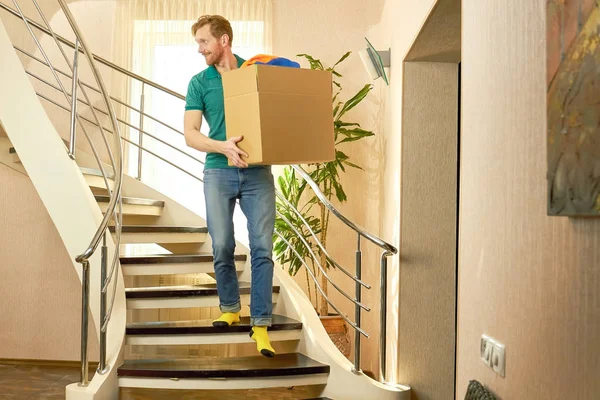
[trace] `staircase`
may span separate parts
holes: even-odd
[[[0,162],[30,176],[59,231],[72,258],[76,259],[100,224],[100,219],[107,214],[112,218],[104,237],[109,237],[106,254],[116,254],[117,268],[104,300],[98,282],[105,282],[96,269],[100,263],[97,253],[89,259],[92,264],[91,314],[98,327],[106,320],[106,370],[98,372],[87,386],[69,385],[66,399],[136,398],[136,390],[160,395],[161,390],[200,391],[264,390],[278,388],[306,388],[305,392],[297,391],[297,398],[328,396],[332,399],[409,399],[409,387],[381,383],[366,376],[339,352],[327,335],[307,297],[281,267],[276,264],[273,291],[273,323],[269,335],[278,355],[271,359],[257,355],[254,343],[248,335],[251,328],[248,316],[250,281],[249,249],[237,242],[235,259],[240,285],[243,316],[240,325],[217,329],[210,323],[219,305],[214,277],[211,244],[204,219],[134,177],[125,175],[116,183],[115,166],[78,150],[75,159],[70,159],[42,107],[0,23],[0,65],[6,73],[0,76],[0,86],[9,90],[0,94],[0,118],[9,138],[0,138]],[[58,194],[45,187],[45,180],[58,173],[58,168],[46,168],[39,160],[43,151],[53,156],[51,162],[70,172],[62,184],[80,200],[67,206]],[[26,123],[15,112],[10,100],[18,94],[24,106],[39,120]],[[127,245],[146,246],[144,254],[132,253]],[[119,215],[110,206],[115,195],[119,196]],[[93,306],[112,300],[111,311]],[[73,262],[83,283],[85,278],[78,264]],[[375,242],[372,235],[365,233],[364,237]],[[74,217],[69,220],[63,216],[70,213]],[[73,231],[71,237],[63,233]]]

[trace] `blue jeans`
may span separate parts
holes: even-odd
[[[241,308],[238,280],[234,260],[235,243],[233,217],[236,199],[239,199],[241,208],[247,219],[251,257],[251,291],[250,300],[251,322],[252,326],[271,326],[272,314],[272,292],[274,263],[272,257],[275,214],[275,193],[273,177],[270,167],[257,167],[244,169],[230,168],[204,170],[204,185],[208,230],[212,240],[214,263],[221,312],[239,312]]]

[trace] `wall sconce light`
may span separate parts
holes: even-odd
[[[370,78],[374,80],[382,77],[386,84],[386,85],[390,85],[384,67],[390,67],[391,59],[391,49],[384,51],[377,51],[372,45],[369,40],[365,37],[367,44],[367,48],[360,50],[359,55]]]

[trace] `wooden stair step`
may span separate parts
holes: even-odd
[[[206,357],[195,359],[169,360],[165,359],[143,360],[129,360],[124,362],[122,366],[118,368],[117,375],[121,377],[135,377],[179,379],[207,378],[211,379],[240,378],[262,378],[318,374],[329,374],[330,366],[322,364],[299,353],[290,353],[288,354],[279,354],[272,358],[260,356],[219,358],[212,358]]]
[[[204,284],[202,285],[168,286],[154,287],[128,288],[125,289],[128,308],[133,309],[183,308],[192,307],[209,307],[218,306],[219,302],[216,284]],[[250,284],[246,282],[240,282],[239,285],[242,304],[249,304],[250,296]],[[273,303],[277,302],[280,290],[280,286],[273,286]]]
[[[148,322],[134,323],[127,324],[126,335],[174,335],[197,334],[216,334],[236,332],[243,333],[248,333],[252,327],[250,323],[250,317],[241,317],[240,323],[232,326],[216,328],[212,324],[212,320],[173,321]],[[272,324],[268,332],[286,330],[293,330],[302,329],[302,322],[280,315],[273,315]]]
[[[128,324],[126,330],[126,345],[166,345],[199,344],[220,344],[249,343],[253,342],[248,334],[251,330],[250,317],[242,317],[240,323],[229,327],[212,327],[212,320],[170,321],[135,323]],[[272,326],[268,329],[271,342],[294,340],[300,340],[302,336],[302,323],[284,316],[273,315]]]
[[[208,231],[207,227],[195,226],[172,226],[150,225],[124,225],[121,231],[121,244],[140,244],[145,243],[168,244],[197,244],[204,243],[208,235]],[[115,226],[110,226],[109,229],[115,238]]]
[[[150,225],[127,225],[122,227],[122,233],[208,233],[208,227],[190,226],[172,226]],[[115,226],[108,227],[113,234],[115,230]]]
[[[160,200],[147,199],[141,198],[127,197],[123,197],[122,200],[123,205],[140,205],[145,206],[164,207],[165,202]],[[94,195],[97,202],[102,203],[110,203],[110,196],[106,195]]]
[[[165,203],[166,202],[160,200],[148,199],[129,197],[122,197],[123,207],[123,215],[130,215],[153,216],[161,216]],[[110,201],[110,197],[106,195],[95,194],[94,196],[100,207],[102,212],[106,212],[106,210]]]
[[[214,274],[214,258],[212,254],[205,253],[203,254],[193,254],[189,255],[171,254],[146,255],[128,256],[121,256],[120,260],[124,275],[131,276],[164,275],[204,273]],[[236,254],[234,258],[237,271],[243,271],[248,256],[244,254]]]
[[[103,178],[101,170],[85,167],[80,167],[80,171],[85,175],[87,175],[99,177]],[[112,172],[112,167],[110,172],[105,170],[105,173],[107,173],[107,179],[114,180],[114,175]]]
[[[190,263],[213,262],[214,258],[212,254],[204,253],[206,254],[194,254],[190,255],[170,254],[144,255],[130,256],[121,256],[120,259],[122,265],[149,264],[162,264],[185,263]],[[234,261],[247,261],[247,255],[243,254],[238,254],[234,256]]]
[[[217,296],[217,289],[216,284],[204,284],[202,285],[166,286],[158,287],[128,288],[126,290],[126,295],[127,299],[169,298],[199,297],[208,296]],[[240,294],[250,294],[250,284],[246,282],[240,282],[239,284]],[[277,286],[273,286],[273,293],[279,293],[281,287]]]

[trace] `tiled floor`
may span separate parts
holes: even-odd
[[[65,400],[65,385],[79,381],[79,368],[43,366],[15,365],[0,365],[0,400]],[[295,400],[316,397],[322,390],[322,386],[267,389],[255,390],[205,391],[201,392],[185,390],[127,389],[121,389],[120,400],[240,400]],[[93,370],[90,370],[90,380],[93,375]]]

